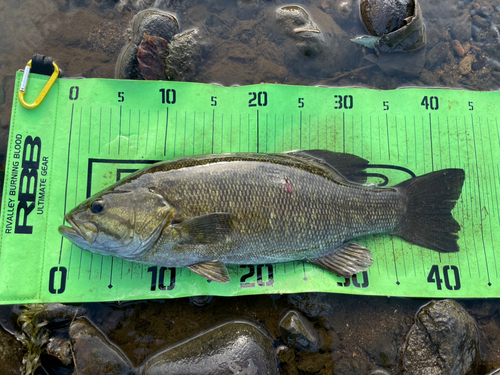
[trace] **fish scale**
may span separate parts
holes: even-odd
[[[314,171],[301,169],[294,165],[272,165],[264,159],[256,161],[243,161],[219,162],[206,165],[183,168],[181,173],[160,179],[154,187],[164,192],[166,200],[182,214],[183,220],[216,212],[234,213],[238,221],[229,237],[231,242],[230,247],[225,243],[211,245],[201,251],[197,251],[197,262],[209,261],[213,256],[218,260],[229,263],[252,263],[256,257],[266,262],[290,261],[297,258],[297,251],[305,258],[321,255],[337,247],[348,239],[362,235],[391,231],[404,211],[403,200],[396,190],[379,189],[346,183],[342,184],[335,183]],[[155,243],[155,249],[165,248],[170,239],[166,238]],[[291,194],[286,188],[286,180],[290,181],[292,188]],[[380,210],[367,211],[367,207],[380,206]],[[190,256],[184,260],[189,264],[195,260]],[[203,202],[199,200],[199,196],[206,198]],[[194,173],[198,178],[192,179]],[[182,267],[186,264],[175,264]],[[290,251],[293,243],[294,251]]]

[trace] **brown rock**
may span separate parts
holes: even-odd
[[[461,75],[465,75],[469,74],[472,70],[472,63],[476,61],[476,59],[474,55],[466,55],[461,61],[459,65],[459,70]]]
[[[166,80],[165,71],[165,60],[167,53],[167,41],[160,37],[150,36],[144,33],[143,39],[139,47],[137,54],[139,65],[139,70],[142,76],[146,80]]]
[[[458,40],[453,40],[452,43],[452,48],[455,53],[459,56],[461,57],[465,55],[466,52],[465,51],[461,44]]]

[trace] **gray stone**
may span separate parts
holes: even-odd
[[[56,358],[64,365],[67,366],[71,365],[73,361],[72,362],[71,344],[69,338],[62,335],[55,335],[49,339],[49,342],[46,347],[46,352],[47,354]]]
[[[450,33],[452,38],[464,43],[470,40],[472,36],[471,33],[471,17],[467,12],[463,12],[461,16],[454,21],[454,22],[450,24]]]
[[[21,370],[23,354],[22,344],[12,335],[6,331],[0,326],[0,374],[5,375],[21,375]]]
[[[132,29],[133,36],[132,37],[134,44],[138,45],[142,42],[143,34],[145,33],[151,36],[161,37],[169,42],[179,30],[179,24],[175,16],[169,13],[155,9],[148,9],[138,13],[134,18]]]
[[[193,29],[175,36],[168,45],[168,55],[165,63],[166,65],[165,70],[167,79],[179,81],[189,80],[193,79],[196,73],[196,67],[201,55],[201,51],[196,39],[197,35],[197,31]]]
[[[308,352],[314,352],[319,350],[322,345],[322,337],[315,329],[310,322],[297,311],[291,310],[283,317],[279,323],[279,331],[284,342],[290,345],[295,345],[296,347]]]
[[[426,66],[430,68],[440,65],[441,63],[445,61],[450,51],[450,43],[444,42],[440,42],[432,48],[427,54],[426,59]]]
[[[193,374],[215,375],[234,374],[277,374],[277,361],[271,340],[262,329],[249,321],[231,321],[203,332],[158,353],[146,360],[144,364],[139,367],[138,372],[142,374],[153,375],[167,374],[171,375],[180,374],[186,375]]]
[[[424,306],[417,312],[414,324],[409,332],[403,349],[402,368],[402,374],[423,375],[434,375],[443,374],[458,375],[473,374],[480,360],[479,355],[479,340],[478,329],[475,321],[459,304],[452,300],[443,300],[441,301],[432,301]]]
[[[131,362],[125,354],[114,344],[109,341],[105,334],[86,319],[84,318],[73,321],[69,329],[69,334],[75,357],[75,367],[79,375],[93,375],[98,374],[121,375],[130,374],[133,366]]]
[[[212,301],[214,297],[209,295],[205,296],[197,296],[189,297],[190,304],[196,306],[203,306],[207,305],[212,302]]]
[[[315,7],[309,7],[308,10],[296,5],[290,5],[277,8],[275,12],[276,25],[274,33],[278,35],[283,34],[286,38],[281,45],[285,58],[285,62],[289,61],[291,66],[301,75],[314,76],[320,76],[331,73],[332,65],[337,70],[342,70],[350,64],[343,54],[351,55],[357,53],[357,47],[350,40],[345,31],[336,24],[332,17]]]

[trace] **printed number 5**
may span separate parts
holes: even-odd
[[[124,102],[124,92],[118,92],[118,98],[119,98],[118,102]]]

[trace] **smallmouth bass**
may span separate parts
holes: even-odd
[[[240,153],[183,157],[154,164],[128,176],[86,200],[65,215],[65,220],[70,226],[59,226],[59,232],[78,247],[98,254],[111,255],[131,261],[168,267],[185,267],[208,279],[223,283],[230,281],[225,264],[259,264],[305,260],[316,264],[340,276],[347,277],[367,269],[373,263],[371,251],[349,240],[353,238],[379,233],[389,233],[421,246],[441,252],[459,252],[457,241],[460,227],[451,214],[461,191],[465,177],[463,169],[445,169],[410,179],[392,187],[365,186],[367,160],[354,155],[320,150],[312,150],[274,154]]]

